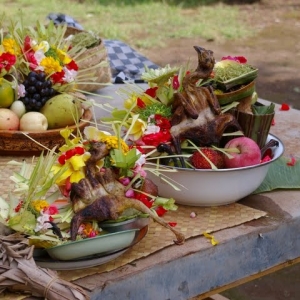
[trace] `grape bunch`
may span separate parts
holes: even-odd
[[[25,96],[19,99],[24,103],[27,111],[39,111],[49,99],[56,95],[56,91],[52,88],[52,84],[51,80],[47,80],[45,73],[42,72],[38,73],[33,71],[28,74],[26,79],[24,80],[23,84],[25,88]]]

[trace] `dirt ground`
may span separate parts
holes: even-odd
[[[256,80],[256,88],[260,98],[269,100],[276,103],[287,103],[295,108],[300,109],[300,78],[299,74],[300,64],[300,0],[262,0],[252,4],[237,4],[242,11],[243,20],[252,27],[259,30],[256,36],[248,39],[220,42],[216,40],[210,41],[200,39],[183,39],[166,41],[167,47],[163,48],[147,50],[143,52],[150,60],[163,67],[167,64],[176,65],[187,62],[189,59],[196,64],[196,54],[193,48],[194,44],[202,47],[213,50],[216,60],[220,60],[222,56],[233,55],[231,56],[240,55],[246,57],[249,63],[259,69],[258,77]],[[242,3],[247,1],[240,0],[238,2]]]
[[[196,63],[196,57],[193,46],[198,45],[214,51],[216,60],[228,55],[241,55],[247,58],[248,62],[259,69],[259,74],[256,80],[256,87],[259,97],[277,103],[287,103],[296,109],[300,109],[300,77],[299,73],[300,67],[300,0],[262,0],[252,4],[239,4],[240,9],[245,13],[245,22],[259,30],[256,36],[248,39],[231,41],[223,43],[218,41],[209,41],[201,39],[191,39],[171,40],[167,42],[167,47],[144,52],[147,57],[157,64],[163,66],[167,64],[176,65],[186,62],[189,58]],[[231,300],[300,300],[300,266],[296,265],[233,289],[227,291],[222,294]]]

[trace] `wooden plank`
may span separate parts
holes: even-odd
[[[251,281],[262,277],[268,275],[285,268],[300,263],[300,258],[296,258],[298,259],[291,260],[281,264],[274,267],[261,272],[240,280],[238,280],[232,283],[218,288],[211,291],[198,296],[194,297],[188,300],[225,300],[228,299],[219,294],[215,295],[216,293],[220,293],[224,291],[238,286]],[[222,298],[218,298],[219,296],[224,297]]]

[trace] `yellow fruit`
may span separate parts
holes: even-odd
[[[12,88],[11,84],[7,82],[3,79],[0,79],[0,108],[9,108],[13,102],[15,97],[14,93],[14,89]]]

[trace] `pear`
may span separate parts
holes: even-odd
[[[47,119],[48,123],[48,129],[56,129],[65,127],[73,125],[79,121],[82,115],[81,101],[73,95],[65,93],[62,93],[48,100],[45,104],[40,111]]]

